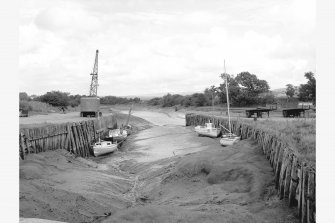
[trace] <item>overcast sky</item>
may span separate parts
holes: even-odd
[[[218,86],[222,81],[219,76],[223,71],[223,62],[225,58],[227,73],[235,75],[243,71],[248,71],[268,81],[271,89],[282,88],[289,83],[296,85],[307,82],[303,74],[308,71],[315,72],[316,23],[315,12],[315,0],[154,0],[25,0],[21,1],[20,16],[19,71],[20,91],[40,95],[52,90],[58,90],[75,94],[88,94],[96,49],[99,49],[99,79],[98,96],[111,95],[123,96],[130,95],[141,95],[157,93],[200,92],[212,85]]]

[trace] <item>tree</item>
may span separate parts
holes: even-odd
[[[221,74],[221,77],[224,81],[224,83],[220,84],[220,86],[218,88],[218,94],[221,102],[223,103],[227,103],[226,91],[226,87],[225,82],[227,77],[228,82],[229,98],[230,104],[237,104],[237,99],[238,97],[241,93],[241,88],[236,80],[233,75],[225,74]]]
[[[158,105],[162,104],[161,103],[162,98],[158,97],[154,97],[156,98],[153,98],[148,101],[148,105],[154,105],[152,106]]]
[[[262,80],[257,78],[258,77],[254,74],[250,74],[249,72],[241,72],[236,76],[235,80],[240,88],[238,89],[240,89],[235,99],[235,104],[239,106],[244,106],[257,104],[261,103],[262,99],[259,95],[270,92],[269,91],[269,86],[266,80]]]
[[[264,93],[260,95],[259,102],[257,103],[262,104],[272,104],[276,103],[276,100],[274,94],[271,92],[266,92],[268,93]]]
[[[194,107],[195,106],[204,106],[208,104],[208,100],[207,102],[205,95],[201,93],[194,93],[196,94],[192,94],[192,99]]]
[[[83,96],[76,94],[78,95],[69,95],[69,104],[71,107],[75,107],[79,105],[80,103],[80,98]]]
[[[170,107],[174,105],[173,100],[173,98],[171,94],[169,92],[168,94],[163,96],[162,101],[162,106],[165,107]]]
[[[299,90],[299,100],[306,101],[312,101],[315,106],[316,100],[316,80],[314,76],[314,73],[310,72],[306,72],[304,76],[308,79],[307,84],[301,84]]]
[[[20,100],[19,103],[19,109],[31,111],[32,109],[32,107],[27,100]]]
[[[38,98],[39,101],[47,103],[53,106],[60,106],[65,107],[69,105],[69,93],[62,92],[58,91],[50,91],[52,92],[47,92],[47,93],[39,97]]]
[[[215,98],[219,93],[219,89],[213,85],[209,88],[207,88],[205,89],[203,94],[204,94],[206,101],[207,102],[203,105],[212,105],[212,99],[214,104],[215,104]]]
[[[244,87],[245,87],[245,90],[249,92],[250,96],[256,96],[261,93],[264,93],[269,91],[269,86],[266,80],[261,80],[257,78],[257,76],[248,72],[242,72],[238,74],[235,79],[237,82],[239,84]]]
[[[294,96],[295,92],[295,87],[291,84],[287,84],[286,87],[286,92],[285,92],[288,98],[292,98]]]
[[[19,100],[21,101],[22,100],[26,101],[30,101],[30,98],[26,92],[20,92],[19,95]]]

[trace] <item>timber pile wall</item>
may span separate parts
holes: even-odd
[[[288,204],[290,207],[297,206],[298,215],[302,223],[315,223],[315,213],[316,209],[315,202],[315,189],[316,183],[315,168],[307,163],[300,160],[293,150],[289,146],[287,143],[275,136],[261,129],[257,129],[250,124],[241,122],[237,120],[231,120],[232,131],[236,134],[241,136],[241,139],[245,139],[250,137],[257,141],[261,147],[266,157],[269,161],[274,171],[276,188],[280,199],[286,199]],[[216,126],[222,125],[228,128],[228,120],[221,117],[192,114],[186,114],[186,126],[204,125],[210,118]]]
[[[87,157],[93,155],[93,152],[91,146],[94,141],[98,138],[98,132],[102,135],[106,134],[108,130],[108,127],[113,128],[117,128],[117,122],[115,116],[108,116],[104,117],[101,117],[100,121],[96,120],[90,120],[71,123],[55,124],[51,124],[45,127],[25,128],[20,129],[19,138],[19,154],[21,159],[24,159],[27,154],[44,152],[49,150],[64,149],[77,155],[83,157]]]

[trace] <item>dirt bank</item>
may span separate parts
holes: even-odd
[[[155,126],[141,131],[130,136],[120,151],[107,156],[88,160],[74,157],[62,151],[55,151],[28,156],[28,160],[20,161],[20,216],[71,222],[226,222],[297,222],[292,210],[287,208],[285,204],[276,197],[273,182],[273,172],[268,162],[257,145],[252,140],[245,140],[240,142],[233,147],[224,148],[220,146],[218,140],[204,137],[198,137],[191,127],[184,127],[186,121],[177,113],[171,114],[146,111],[135,111],[134,114],[150,120]]]

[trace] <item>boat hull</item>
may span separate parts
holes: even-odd
[[[120,129],[113,129],[115,130],[110,130],[108,136],[103,140],[115,142],[120,142],[126,140],[126,139],[128,135],[127,131],[125,130],[122,131],[122,134]]]
[[[109,145],[94,145],[93,148],[94,156],[99,156],[114,152],[115,151],[117,150],[117,146],[116,144],[113,144]]]
[[[195,130],[198,134],[202,136],[206,136],[214,138],[216,138],[220,135],[221,131],[220,129],[215,128],[211,128],[211,129],[200,126],[196,126],[195,129]]]
[[[233,136],[223,135],[220,140],[220,144],[223,146],[229,146],[234,144],[239,141],[240,141],[240,136],[236,136],[236,135]]]

